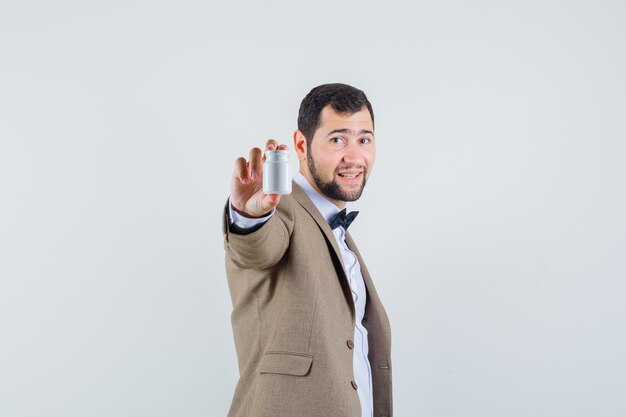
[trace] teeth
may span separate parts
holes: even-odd
[[[358,174],[338,174],[346,178],[351,179],[355,178]]]

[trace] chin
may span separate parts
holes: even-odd
[[[352,188],[346,189],[342,188],[341,190],[344,197],[343,201],[349,202],[358,200],[361,196],[363,192],[363,186],[361,185],[360,187],[356,188],[357,189],[350,187]]]

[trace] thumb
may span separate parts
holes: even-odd
[[[262,201],[263,210],[267,212],[271,210],[277,206],[280,200],[281,195],[279,194],[265,194]]]

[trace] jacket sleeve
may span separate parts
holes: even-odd
[[[252,230],[248,230],[244,233],[233,229],[229,216],[228,200],[222,214],[223,222],[224,247],[226,254],[237,267],[244,269],[256,269],[260,270],[271,268],[281,260],[288,248],[291,234],[293,230],[294,222],[293,208],[288,198],[282,198],[275,212],[268,220]]]

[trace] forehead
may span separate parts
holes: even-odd
[[[373,131],[373,125],[370,114],[366,106],[362,107],[360,111],[349,115],[345,113],[339,113],[332,109],[330,105],[327,105],[321,110],[318,130],[327,131],[338,129],[350,129],[355,131],[364,130],[362,129]]]

